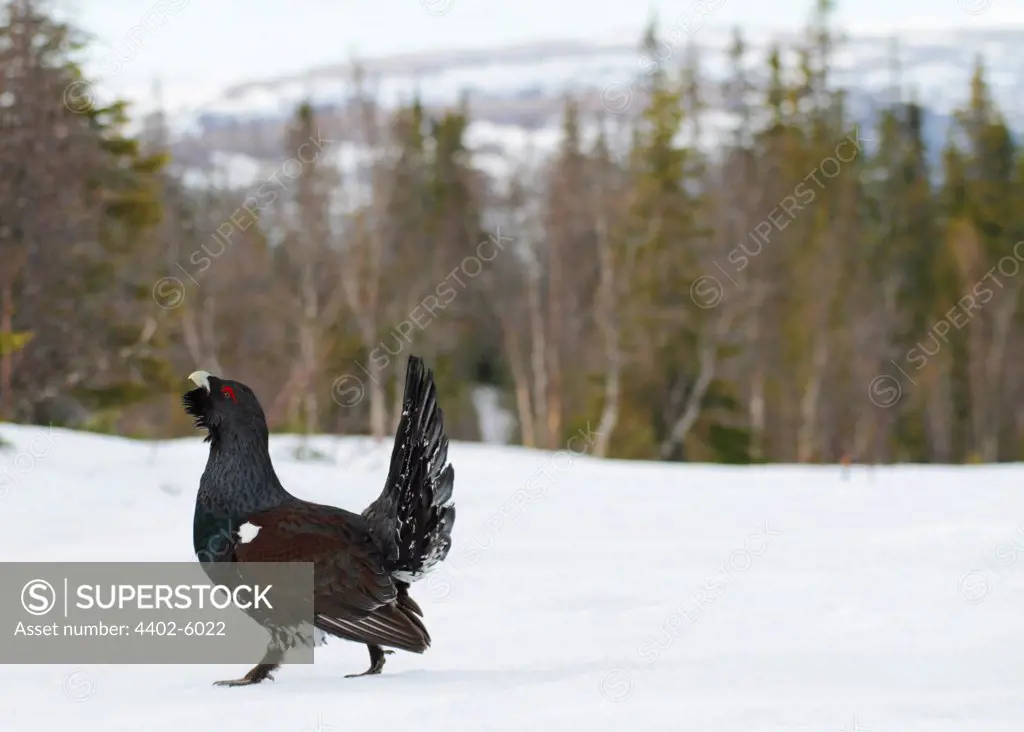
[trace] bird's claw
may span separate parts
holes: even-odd
[[[268,673],[264,678],[258,679],[243,678],[239,679],[217,681],[213,683],[214,686],[219,687],[237,687],[257,684],[266,679],[274,681],[274,676]]]

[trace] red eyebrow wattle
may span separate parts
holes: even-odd
[[[229,386],[223,386],[221,390],[223,393],[230,397],[233,401],[237,402],[233,388]]]

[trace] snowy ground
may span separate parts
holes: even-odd
[[[1024,544],[1024,468],[1006,467],[853,469],[847,481],[836,468],[735,468],[607,462],[561,453],[459,444],[450,453],[456,468],[456,544],[441,572],[414,587],[435,643],[425,655],[395,654],[380,677],[344,680],[367,665],[365,648],[335,640],[318,652],[316,665],[283,667],[274,682],[242,689],[214,688],[210,682],[243,674],[246,666],[0,666],[0,728],[7,732],[175,732],[212,729],[278,732],[388,729],[446,730],[712,730],[719,732],[872,730],[876,732],[1019,732],[1024,713],[1024,568],[1014,563]],[[4,424],[0,435],[14,445],[0,454],[0,557],[4,561],[118,560],[190,561],[193,499],[207,451],[200,438],[157,444]],[[316,441],[326,459],[302,463],[291,457],[295,439],[277,436],[271,445],[284,484],[299,495],[360,510],[382,487],[389,447],[357,439]],[[569,447],[586,450],[582,434]]]

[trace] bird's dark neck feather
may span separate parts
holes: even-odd
[[[293,499],[291,495],[284,489],[273,467],[268,448],[268,435],[264,432],[219,432],[211,440],[208,461],[200,482],[198,500],[216,513],[238,516],[271,508]]]

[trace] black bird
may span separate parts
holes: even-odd
[[[409,584],[423,577],[448,554],[455,515],[453,502],[454,468],[447,462],[448,440],[444,431],[442,410],[438,407],[433,375],[416,356],[408,360],[403,406],[386,482],[381,495],[360,514],[299,499],[286,491],[276,474],[268,451],[269,431],[263,410],[254,392],[244,384],[197,371],[188,377],[198,386],[183,396],[185,411],[194,417],[195,427],[208,430],[209,455],[196,500],[193,531],[194,548],[205,569],[213,563],[276,562],[312,562],[314,566],[313,622],[320,633],[368,645],[372,666],[361,675],[380,674],[388,647],[422,654],[431,644],[419,605],[408,595]],[[256,684],[269,677],[282,661],[285,647],[272,641],[264,658],[241,679],[216,683],[228,686]]]

